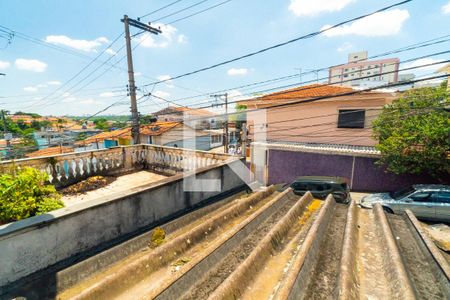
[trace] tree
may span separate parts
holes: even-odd
[[[145,115],[140,118],[140,123],[145,125],[153,123],[157,121],[157,118],[150,115]]]
[[[421,88],[409,90],[391,104],[384,107],[381,114],[373,123],[374,137],[380,142],[376,147],[382,154],[379,163],[385,165],[389,171],[398,174],[418,174],[427,173],[437,178],[442,175],[450,172],[450,160],[448,156],[450,152],[450,125],[448,107],[449,103],[449,93],[444,86],[434,88]]]
[[[94,121],[95,127],[96,129],[105,130],[109,129],[110,126],[109,125],[107,121],[108,120],[104,118],[100,118],[95,120]]]

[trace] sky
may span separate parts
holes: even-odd
[[[182,100],[180,99],[227,89],[232,101],[260,93],[264,90],[316,79],[316,74],[307,74],[271,84],[238,89],[239,86],[303,72],[346,62],[348,52],[367,50],[370,56],[450,34],[450,0],[417,0],[362,20],[356,21],[315,37],[297,42],[245,59],[190,76],[157,84],[152,83],[205,67],[310,33],[398,2],[394,0],[229,0],[182,0],[170,6],[141,19],[163,30],[162,35],[140,34],[132,39],[134,67],[139,97],[147,93],[187,106],[196,107],[207,105],[212,98],[208,95]],[[168,0],[84,0],[72,1],[50,0],[32,0],[24,1],[0,0],[0,72],[7,76],[0,76],[0,108],[14,112],[19,111],[34,112],[46,115],[91,115],[111,106],[100,114],[128,114],[130,97],[126,97],[128,78],[123,36],[124,26],[121,20],[124,14],[135,19],[176,1]],[[449,50],[450,41],[438,45],[396,54],[402,61],[437,52]],[[142,97],[139,101],[139,111],[144,115],[168,106],[168,102],[154,97]],[[399,68],[450,59],[447,54],[405,64]],[[435,71],[439,66],[415,71],[416,75],[424,76]],[[171,24],[167,24],[218,4],[222,4],[199,14]],[[321,71],[317,77],[326,78],[327,72]],[[137,29],[131,28],[132,34],[139,33]],[[176,11],[193,6],[181,12]]]

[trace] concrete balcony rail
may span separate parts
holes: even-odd
[[[109,175],[141,169],[163,172],[171,176],[161,180],[102,196],[90,201],[82,202],[40,215],[0,226],[0,299],[8,298],[4,294],[14,291],[16,287],[31,284],[37,280],[71,265],[75,261],[83,260],[159,225],[198,208],[220,200],[228,195],[247,188],[246,184],[234,171],[242,162],[242,158],[230,155],[149,145],[137,145],[104,150],[67,154],[31,159],[25,159],[0,163],[0,172],[14,172],[19,168],[28,166],[40,169],[48,173],[52,183],[59,187],[71,184],[93,175]],[[217,188],[210,189],[211,182],[219,183]],[[200,189],[193,183],[196,179]],[[186,188],[186,182],[193,185]]]
[[[58,188],[62,188],[81,181],[91,176],[102,175],[115,175],[132,171],[138,169],[146,169],[167,175],[174,175],[184,171],[189,171],[199,168],[210,166],[227,160],[233,158],[230,155],[169,147],[150,145],[136,145],[132,146],[126,146],[107,149],[73,153],[35,158],[14,160],[0,162],[0,173],[12,173],[19,169],[26,167],[33,167],[49,174],[49,182]]]

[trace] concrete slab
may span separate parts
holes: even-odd
[[[83,194],[62,196],[62,200],[66,206],[71,206],[77,204],[81,202],[85,202],[93,200],[105,196],[110,195],[114,193],[121,192],[144,185],[158,181],[168,177],[161,175],[157,174],[147,171],[140,171],[135,173],[119,176],[115,181],[104,187],[99,189],[87,192]]]

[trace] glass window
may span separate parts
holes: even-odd
[[[418,192],[410,196],[409,197],[409,198],[416,202],[429,202],[432,194],[431,192]]]
[[[338,128],[364,128],[365,118],[365,110],[357,109],[350,110],[348,109],[346,110],[339,110],[338,121]]]
[[[438,197],[436,201],[440,203],[446,203],[450,204],[450,192],[439,192],[438,195]]]

